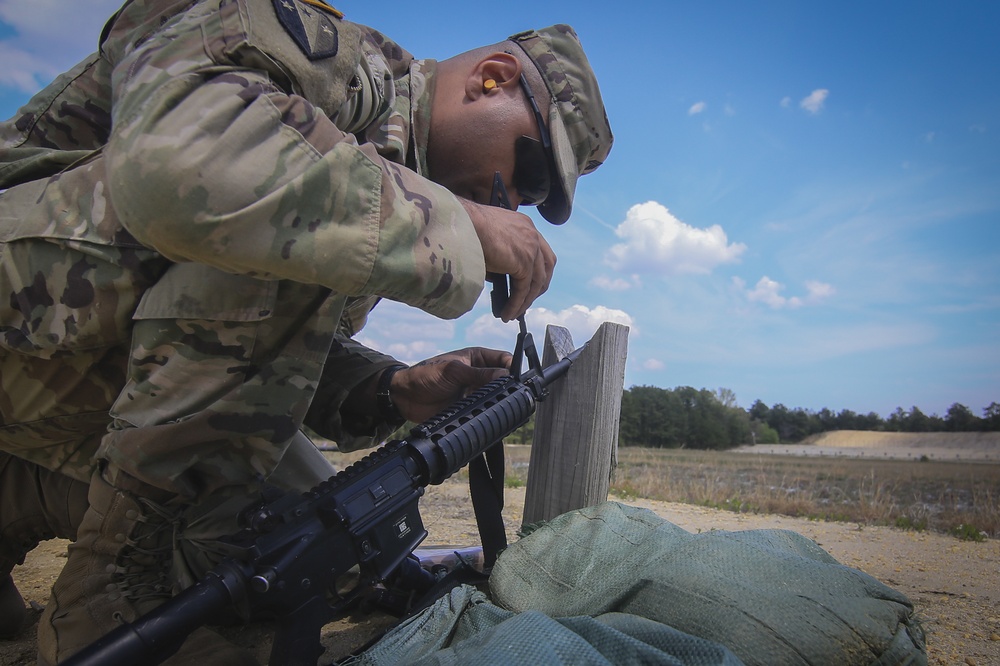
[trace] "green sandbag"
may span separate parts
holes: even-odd
[[[397,627],[364,653],[343,663],[352,666],[444,666],[501,664],[505,666],[628,666],[641,664],[663,666],[740,666],[740,661],[723,646],[685,634],[648,619],[620,613],[609,613],[597,617],[581,616],[555,619],[537,611],[517,613],[494,606],[483,594],[468,586],[460,586],[429,608]]]
[[[498,560],[489,581],[493,602],[518,614],[534,609],[554,618],[619,612],[650,619],[686,633],[723,644],[748,665],[775,665],[927,664],[924,636],[908,598],[866,574],[840,564],[813,542],[798,534],[785,530],[720,531],[692,534],[643,509],[612,503],[564,514],[509,547]]]

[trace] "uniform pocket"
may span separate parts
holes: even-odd
[[[106,196],[102,156],[96,152],[92,159],[54,177],[17,186],[0,194],[0,347],[43,358],[117,345],[129,338],[132,315],[143,292],[168,268],[170,262],[154,251],[142,246],[122,228]]]
[[[221,321],[258,321],[268,318],[273,314],[279,282],[258,279],[244,275],[230,274],[207,265],[195,263],[179,263],[173,265],[156,283],[144,293],[133,316],[135,320],[154,319],[195,319]]]

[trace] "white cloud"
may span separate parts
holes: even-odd
[[[542,308],[530,308],[525,317],[528,330],[534,335],[540,353],[544,341],[545,327],[550,324],[565,327],[570,331],[574,344],[578,346],[591,339],[601,324],[605,322],[613,322],[631,327],[630,335],[635,335],[634,319],[624,311],[597,305],[592,309],[582,305],[575,305],[558,312]],[[479,316],[472,324],[466,332],[467,339],[477,340],[476,344],[488,344],[506,348],[510,346],[517,335],[518,327],[515,322],[504,324],[490,314]]]
[[[559,312],[555,312],[540,308],[531,311],[532,319],[540,324],[542,323],[559,325],[569,329],[573,332],[579,332],[586,333],[586,339],[590,338],[600,325],[605,322],[612,322],[630,326],[634,325],[634,319],[625,312],[621,310],[598,305],[592,309],[582,305],[575,305]],[[580,341],[583,341],[582,335]]]
[[[924,142],[929,143],[933,143],[936,134],[932,130],[922,135]]]
[[[792,101],[790,97],[786,96],[786,97],[782,98],[780,102],[780,106],[784,108],[789,108],[791,105]]]
[[[405,363],[411,364],[450,350],[455,333],[455,322],[436,318],[415,308],[383,299],[369,315],[367,325],[356,338],[362,344],[392,356]],[[441,347],[448,344],[448,348]]]
[[[699,101],[691,106],[688,111],[688,115],[696,115],[702,113],[707,107],[707,103],[703,101]]]
[[[718,224],[705,229],[695,228],[679,220],[664,206],[654,201],[634,205],[628,212],[625,220],[615,230],[616,235],[626,242],[610,247],[604,260],[613,268],[638,273],[645,272],[668,275],[691,274],[707,274],[720,264],[737,261],[747,247],[741,243],[729,243],[726,234]]]
[[[392,342],[385,344],[380,344],[367,336],[362,335],[357,338],[358,342],[368,347],[376,349],[380,352],[390,355],[402,362],[411,365],[440,354],[444,352],[436,342],[428,340],[416,340],[405,342]]]
[[[809,303],[814,303],[831,296],[836,292],[835,288],[831,285],[815,281],[807,281],[806,286],[808,294],[807,299]]]
[[[784,285],[773,280],[764,275],[752,290],[746,292],[747,298],[751,301],[763,303],[775,309],[786,307],[796,308],[802,304],[801,300],[795,297],[791,298],[786,298],[779,293],[784,289]]]
[[[749,301],[762,303],[774,309],[789,308],[793,309],[806,305],[814,305],[834,294],[835,290],[832,285],[816,281],[809,281],[805,284],[807,292],[805,297],[792,296],[788,297],[782,294],[786,286],[766,276],[763,276],[752,289],[747,289],[745,281],[735,276],[732,281],[734,285]]]
[[[666,366],[664,362],[658,359],[654,358],[647,358],[642,364],[643,369],[651,371],[656,371],[663,370]]]
[[[800,107],[813,114],[817,114],[822,110],[830,91],[826,89],[818,89],[814,91],[800,102]]]
[[[628,290],[639,285],[639,281],[638,276],[632,276],[632,282],[623,278],[613,278],[602,275],[598,275],[591,279],[588,284],[597,288],[609,291],[623,291]]]

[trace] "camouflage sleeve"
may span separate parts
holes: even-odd
[[[229,272],[324,285],[345,295],[375,295],[407,303],[440,317],[454,318],[470,310],[482,289],[485,269],[481,246],[464,207],[450,192],[403,167],[380,158],[375,149],[340,131],[320,108],[279,81],[282,71],[255,66],[265,59],[234,58],[234,41],[246,39],[245,30],[232,27],[240,17],[223,15],[230,2],[209,11],[211,3],[202,3],[162,28],[116,64],[112,80],[115,115],[114,130],[107,151],[110,198],[125,226],[137,239],[175,261],[203,262]]]
[[[336,442],[340,451],[351,451],[374,446],[391,433],[393,429],[370,415],[352,413],[340,407],[352,390],[389,366],[400,364],[392,357],[372,350],[349,338],[338,335],[335,339],[309,411],[303,423],[322,436]]]
[[[0,123],[0,189],[13,187],[21,183],[51,176],[91,154],[105,144],[110,126],[110,82],[105,62],[95,53],[89,56],[37,93],[8,121]]]

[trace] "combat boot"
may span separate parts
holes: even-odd
[[[179,511],[167,508],[165,494],[120,473],[117,487],[109,484],[98,471],[90,484],[89,506],[78,531],[77,541],[70,546],[67,563],[54,585],[49,603],[39,622],[38,641],[38,664],[51,666],[72,655],[125,622],[132,622],[169,599],[173,591],[171,572],[172,547]],[[199,666],[257,664],[252,655],[205,628],[200,628],[191,634],[176,654],[163,663],[177,665],[195,664]]]
[[[27,617],[24,601],[10,574],[15,565],[23,564],[26,554],[42,541],[54,538],[75,539],[77,529],[87,508],[87,484],[46,469],[7,453],[0,452],[0,637],[9,638],[16,636],[24,627]]]

